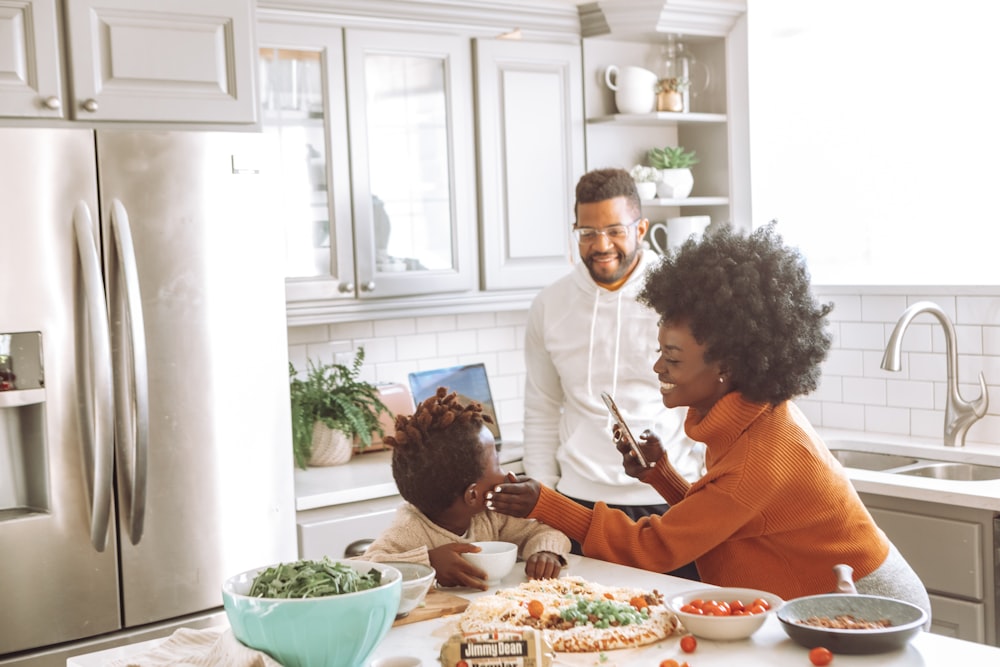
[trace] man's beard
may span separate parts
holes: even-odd
[[[595,272],[594,263],[593,259],[595,254],[588,255],[583,260],[593,280],[598,284],[607,285],[613,284],[621,280],[627,276],[633,265],[640,250],[638,246],[629,253],[624,253],[616,248],[613,254],[618,257],[618,266],[614,273],[609,275],[603,275]],[[613,253],[602,253],[598,256],[608,255]]]

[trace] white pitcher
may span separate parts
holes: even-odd
[[[619,67],[611,64],[605,71],[605,81],[608,87],[615,92],[615,102],[620,113],[635,114],[648,113],[654,110],[656,102],[656,87],[659,79],[654,72],[640,67],[632,66]]]

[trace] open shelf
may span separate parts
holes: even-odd
[[[694,123],[719,124],[727,122],[727,114],[692,112],[652,112],[647,114],[616,114],[590,118],[586,121],[591,124],[606,123],[614,123],[622,125],[660,125],[674,123]]]
[[[34,389],[15,390],[4,391],[0,392],[0,408],[11,408],[42,403],[45,402],[45,388],[36,388]]]

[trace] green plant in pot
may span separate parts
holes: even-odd
[[[650,165],[659,170],[660,178],[657,188],[657,196],[664,198],[680,199],[689,196],[693,187],[693,175],[690,167],[698,163],[698,159],[694,151],[688,151],[680,146],[667,146],[663,148],[654,148],[649,150],[647,155]]]
[[[349,441],[346,454],[339,454],[332,464],[348,461],[356,443],[361,450],[371,445],[373,432],[384,435],[384,430],[378,417],[383,414],[392,414],[381,400],[376,386],[358,378],[364,361],[364,349],[359,347],[350,366],[335,363],[329,364],[308,362],[304,378],[300,378],[293,365],[289,363],[293,451],[296,465],[304,470],[314,458],[314,434],[342,433]]]

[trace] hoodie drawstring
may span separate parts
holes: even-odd
[[[600,296],[600,290],[599,288],[594,291],[594,301],[593,305],[591,325],[589,333],[588,359],[587,374],[587,388],[588,396],[593,396],[592,383],[592,370],[595,332]]]
[[[616,305],[616,328],[612,374],[612,385],[610,392],[612,397],[616,395],[620,350],[620,339],[622,327],[622,317],[621,313],[622,307],[623,291],[618,289]],[[589,338],[587,377],[587,390],[589,396],[593,396],[592,382],[593,360],[595,333],[600,297],[600,290],[596,290],[595,294]]]

